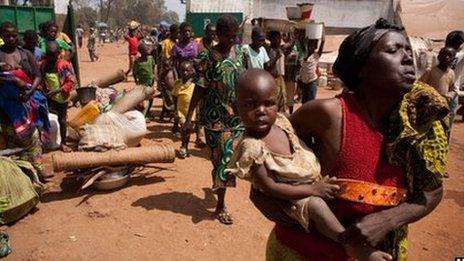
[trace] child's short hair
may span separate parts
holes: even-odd
[[[5,22],[1,24],[0,25],[0,34],[2,34],[6,31],[10,29],[13,29],[17,31],[17,30],[16,26],[12,23],[8,21],[6,22]]]
[[[281,35],[282,34],[278,31],[274,30],[270,31],[269,31],[267,35],[267,38],[270,40],[275,38]]]
[[[148,54],[150,52],[149,47],[145,42],[141,41],[138,46],[138,48],[137,48],[140,53],[143,51],[147,51]]]
[[[189,23],[187,22],[182,22],[179,27],[179,30],[184,30],[186,28],[191,27]]]
[[[169,28],[169,30],[171,33],[179,31],[179,26],[176,24],[172,24]]]
[[[24,33],[23,39],[25,40],[27,39],[34,40],[38,40],[38,36],[36,32],[33,30],[26,30]]]
[[[445,41],[445,46],[451,46],[462,45],[464,42],[464,31],[463,31],[455,30],[457,31],[453,31],[448,34]]]
[[[193,67],[195,69],[193,61],[189,60],[184,60],[186,61],[182,61],[180,64],[180,67],[189,65]]]

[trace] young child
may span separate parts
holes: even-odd
[[[179,132],[179,122],[182,126],[185,123],[190,103],[193,93],[195,86],[193,82],[193,78],[195,73],[193,62],[189,61],[184,61],[180,63],[179,70],[180,77],[175,83],[173,91],[173,95],[175,100],[176,108],[176,114],[173,129],[174,136]],[[182,142],[179,154],[180,154],[180,158],[185,158],[189,156],[188,148],[188,144],[190,139],[190,134],[182,132]],[[197,123],[196,126],[196,144],[198,145],[202,144],[199,132],[201,131]],[[193,120],[195,120],[195,116],[192,116]]]
[[[72,57],[73,53],[73,47],[65,41],[59,38],[58,31],[58,25],[52,21],[50,21],[45,23],[42,27],[42,31],[43,37],[39,43],[39,47],[44,54],[46,52],[47,42],[51,41],[55,41],[58,44],[60,52],[60,58],[69,60]]]
[[[276,82],[277,90],[276,96],[277,100],[278,112],[285,112],[286,106],[286,100],[287,96],[286,89],[286,85],[284,77],[285,73],[285,58],[283,52],[281,48],[281,43],[282,39],[280,31],[270,31],[268,34],[268,38],[270,42],[270,45],[267,49],[268,54],[270,59],[266,66],[266,70],[271,73],[274,77]]]
[[[38,46],[38,37],[37,33],[33,30],[27,30],[24,32],[23,41],[24,43],[23,48],[31,52],[36,60],[37,63],[42,59],[43,55],[43,53]]]
[[[99,61],[99,57],[96,53],[96,40],[97,36],[96,32],[94,28],[90,28],[89,32],[90,34],[88,40],[87,47],[89,54],[89,55],[91,62],[98,61]]]
[[[152,88],[155,81],[155,69],[156,65],[154,59],[151,55],[151,49],[148,45],[143,42],[141,42],[138,47],[138,51],[141,56],[135,60],[133,70],[133,74],[136,84],[148,87],[148,88]],[[152,98],[142,102],[143,112],[145,116],[148,116],[149,110],[151,106],[153,100]]]
[[[133,64],[138,52],[139,38],[137,35],[137,29],[133,29],[129,28],[129,30],[128,35],[124,36],[125,39],[128,43],[128,48],[129,52],[128,56],[129,60],[129,67],[127,71],[126,72],[126,77],[131,72],[133,68]]]
[[[438,60],[438,64],[425,72],[419,80],[423,82],[428,84],[436,89],[441,95],[447,99],[450,108],[453,106],[452,101],[457,96],[457,92],[455,88],[455,74],[451,67],[456,56],[456,50],[450,47],[443,47],[440,51],[437,58]],[[453,122],[454,117],[450,117],[450,128]],[[453,110],[451,115],[454,116]]]
[[[74,69],[71,63],[63,59],[59,58],[60,50],[58,44],[54,41],[47,41],[45,57],[40,65],[40,69],[42,76],[43,85],[51,112],[55,113],[58,117],[58,121],[60,125],[60,131],[62,144],[61,145],[61,150],[68,152],[72,150],[66,146],[67,122],[68,99],[71,92],[74,88],[76,84]]]
[[[337,219],[323,199],[332,199],[339,188],[334,182],[335,178],[322,177],[320,173],[321,169],[318,161],[313,152],[304,145],[297,137],[289,121],[282,115],[277,113],[275,91],[276,87],[274,79],[271,74],[263,70],[250,69],[238,77],[236,86],[238,112],[245,127],[245,134],[238,146],[230,163],[228,171],[243,179],[250,181],[254,190],[258,190],[281,208],[283,213],[300,224],[307,231],[313,229],[309,225],[312,220],[317,230],[325,236],[343,244],[348,253],[360,260],[391,260],[391,256],[372,247],[342,242],[342,235],[345,229]],[[281,199],[289,204],[280,204]]]
[[[261,27],[253,28],[251,37],[252,39],[252,43],[248,45],[248,44],[242,47],[247,59],[247,68],[249,69],[254,68],[263,69],[265,68],[265,64],[269,62],[269,57],[267,52],[264,46],[266,38],[265,33]]]
[[[301,61],[301,65],[299,73],[298,86],[301,92],[301,99],[303,104],[316,98],[317,90],[318,85],[317,84],[318,77],[317,70],[318,62],[322,54],[325,41],[324,30],[323,35],[321,41],[318,51],[316,53],[316,49],[318,44],[318,40],[314,39],[305,39],[306,43],[306,50],[304,59]]]

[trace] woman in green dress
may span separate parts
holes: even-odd
[[[240,137],[243,130],[236,108],[235,81],[239,74],[245,70],[244,56],[239,45],[235,45],[239,26],[237,22],[232,16],[222,16],[217,22],[216,29],[217,27],[218,44],[209,49],[205,49],[197,56],[197,74],[196,85],[183,131],[192,131],[191,116],[197,105],[202,100],[200,119],[202,124],[205,128],[205,132],[206,142],[211,151],[211,160],[213,164],[212,176],[213,180],[213,190],[217,193],[218,199],[216,210],[216,214],[219,221],[224,224],[232,224],[233,221],[225,205],[224,200],[227,187],[235,187],[235,178],[225,173],[225,169],[233,153],[233,148],[234,142]]]

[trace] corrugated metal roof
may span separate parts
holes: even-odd
[[[250,9],[250,5],[252,4],[252,0],[218,0],[214,1],[208,0],[188,0],[186,4],[187,6],[187,12],[203,13],[214,12],[222,13],[233,12],[239,12],[248,13]]]

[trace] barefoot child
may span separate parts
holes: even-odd
[[[40,65],[40,69],[42,76],[43,85],[48,102],[50,111],[57,115],[60,126],[61,142],[61,149],[66,152],[72,151],[66,145],[67,123],[68,98],[71,92],[74,88],[76,84],[76,80],[73,67],[71,63],[63,59],[59,58],[60,52],[58,44],[54,41],[48,41],[46,44],[46,50],[45,57]]]
[[[175,120],[173,130],[174,135],[179,132],[179,122],[182,126],[185,122],[188,111],[195,86],[193,82],[193,78],[195,74],[195,70],[192,61],[184,61],[180,63],[179,68],[180,79],[177,80],[174,86],[173,93],[172,93],[175,99],[176,109],[175,107],[176,113]],[[182,132],[182,142],[179,154],[180,154],[180,158],[185,158],[189,156],[188,147],[190,137],[190,133],[186,132]],[[200,137],[198,124],[196,124],[196,144],[202,143]],[[195,120],[195,114],[191,117]]]
[[[154,59],[151,55],[151,49],[148,45],[143,42],[141,42],[138,47],[138,51],[140,55],[134,62],[133,70],[133,74],[136,84],[148,87],[148,88],[152,88],[155,81],[155,67],[156,65]],[[142,102],[143,103],[139,106],[146,117],[147,117],[151,106],[153,97]]]
[[[360,260],[391,260],[391,256],[372,247],[342,242],[342,235],[345,229],[337,219],[323,199],[332,199],[339,188],[334,182],[335,178],[322,177],[320,173],[321,169],[318,161],[313,152],[304,145],[297,137],[289,121],[282,115],[277,113],[277,109],[275,93],[276,88],[274,78],[267,71],[256,69],[250,69],[238,77],[236,85],[238,112],[245,127],[245,134],[238,146],[229,166],[229,172],[233,173],[240,178],[250,181],[253,188],[260,191],[267,197],[269,201],[274,202],[282,208],[282,212],[291,219],[295,220],[307,231],[313,229],[310,224],[314,223],[317,230],[327,237],[344,245],[348,253]],[[284,199],[284,204],[276,203]]]

